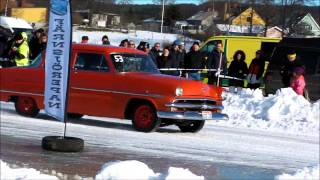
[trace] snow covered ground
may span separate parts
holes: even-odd
[[[319,101],[312,104],[306,101],[301,97],[296,95],[289,89],[283,89],[273,96],[263,97],[259,91],[244,90],[238,94],[230,93],[225,93],[224,112],[229,114],[231,120],[224,122],[208,122],[202,131],[196,134],[188,133],[180,133],[175,126],[163,128],[154,133],[141,133],[129,129],[130,121],[122,121],[115,119],[86,116],[81,120],[68,123],[67,130],[67,135],[83,138],[85,142],[85,152],[75,159],[75,155],[63,156],[62,160],[59,154],[51,154],[48,163],[57,164],[53,167],[59,166],[63,160],[68,167],[74,161],[79,161],[76,167],[81,167],[83,162],[90,166],[97,165],[101,168],[104,163],[114,162],[114,160],[101,162],[98,160],[105,156],[100,154],[107,148],[112,150],[107,153],[117,157],[115,153],[120,151],[135,155],[120,160],[137,160],[144,163],[148,167],[151,163],[153,172],[164,174],[154,167],[160,166],[160,159],[169,159],[179,162],[183,161],[196,162],[197,166],[190,169],[190,173],[210,179],[214,170],[216,179],[265,179],[261,172],[257,173],[258,169],[272,172],[273,177],[283,179],[289,176],[298,177],[309,177],[318,172],[316,167],[319,163]],[[12,103],[1,103],[1,138],[10,137],[20,139],[19,143],[11,142],[16,147],[7,149],[1,145],[1,159],[11,160],[8,155],[21,156],[25,159],[32,155],[31,162],[39,156],[48,156],[45,152],[23,153],[14,154],[13,149],[18,152],[25,148],[38,148],[33,146],[21,144],[22,149],[18,148],[21,142],[41,141],[44,136],[55,135],[62,135],[64,125],[42,114],[35,118],[22,117],[16,114]],[[154,157],[152,161],[140,160],[145,155]],[[99,170],[93,170],[88,173],[93,177],[98,174]],[[297,169],[302,169],[306,167],[315,167],[310,170],[304,169],[296,173]],[[180,173],[171,169],[173,178]],[[182,164],[175,167],[189,168],[186,164]],[[81,174],[80,170],[75,169],[73,174]],[[108,166],[101,169],[101,173],[108,169]],[[118,166],[121,170],[126,165]],[[110,170],[111,174],[118,171]],[[170,161],[161,161],[162,164]],[[173,167],[169,163],[167,167]],[[270,179],[270,173],[266,176]],[[34,164],[30,163],[32,169]],[[2,139],[1,144],[5,143]]]
[[[302,169],[300,169],[296,172],[293,174],[286,174],[286,173],[275,177],[276,180],[319,180],[320,178],[320,173],[319,168],[320,168],[319,164],[315,167],[306,167]]]
[[[114,46],[118,46],[122,40],[126,39],[135,41],[135,43],[137,47],[140,41],[145,41],[149,43],[151,47],[150,48],[157,42],[160,42],[162,46],[165,44],[171,44],[177,39],[181,39],[181,35],[175,34],[170,34],[164,33],[162,34],[157,32],[143,31],[136,31],[136,33],[128,33],[112,32],[92,31],[93,32],[76,30],[73,33],[73,42],[81,43],[81,37],[85,35],[89,37],[89,43],[96,44],[101,44],[101,40],[104,35],[107,35],[109,38],[110,44]],[[188,38],[186,42],[186,49],[188,50],[191,46],[193,42],[193,40]]]

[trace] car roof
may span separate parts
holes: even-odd
[[[31,29],[32,31],[32,26],[26,21],[23,19],[12,17],[0,16],[0,25],[7,28],[14,28]]]
[[[107,45],[89,44],[77,43],[75,43],[71,46],[73,46],[73,49],[82,50],[99,51],[103,51],[109,53],[117,53],[115,52],[124,53],[129,53],[142,54],[146,55],[146,53],[142,51],[135,49],[131,48],[127,48],[115,46]]]

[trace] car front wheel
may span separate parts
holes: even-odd
[[[152,132],[156,130],[160,125],[161,121],[157,116],[155,108],[151,105],[147,104],[143,104],[136,106],[133,113],[132,121],[134,129],[138,130],[136,131],[147,132]]]
[[[178,124],[178,126],[182,133],[183,132],[190,132],[195,133],[199,131],[204,127],[205,121],[188,121],[182,124]]]
[[[36,103],[34,99],[30,97],[18,97],[15,102],[15,109],[17,113],[24,116],[33,117],[37,116],[39,112],[39,108],[38,108]]]

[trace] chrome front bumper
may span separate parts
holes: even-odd
[[[170,112],[158,111],[157,114],[159,118],[170,119],[187,120],[202,120],[200,121],[207,120],[227,120],[229,119],[228,115],[220,113],[213,113],[211,117],[203,117],[202,114],[203,113],[191,111],[181,112]]]

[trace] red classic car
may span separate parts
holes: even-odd
[[[70,75],[68,109],[69,116],[75,118],[80,118],[84,115],[100,116],[125,119],[131,119],[134,127],[137,131],[150,132],[155,130],[160,126],[176,124],[182,132],[196,132],[202,129],[206,120],[224,120],[228,118],[227,115],[220,113],[223,108],[221,96],[223,89],[219,87],[210,86],[201,82],[178,77],[160,74],[153,62],[148,55],[141,51],[125,48],[95,45],[73,44],[70,65]],[[40,55],[27,67],[20,67],[4,68],[0,69],[1,83],[0,89],[1,97],[1,101],[11,101],[15,103],[15,108],[18,113],[26,116],[35,117],[44,106],[44,55]]]

